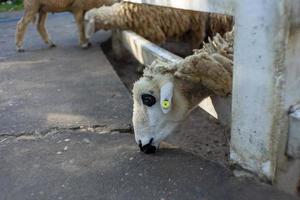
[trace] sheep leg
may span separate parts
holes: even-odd
[[[24,15],[19,21],[17,24],[16,31],[15,39],[16,41],[16,50],[19,52],[24,52],[23,44],[24,36],[28,25],[32,20],[33,22],[36,13],[33,9],[33,11],[29,11],[25,10],[25,14]]]
[[[91,42],[90,44],[88,40],[85,36],[84,25],[84,19],[83,21],[84,13],[81,11],[73,13],[74,15],[75,20],[77,25],[79,34],[80,44],[83,49],[85,49],[91,46]]]
[[[37,29],[38,31],[45,43],[49,45],[49,47],[54,47],[56,46],[49,38],[47,31],[45,27],[45,23],[47,18],[47,12],[41,12],[40,11],[37,25]]]

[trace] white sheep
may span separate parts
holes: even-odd
[[[84,25],[83,21],[84,13],[88,10],[105,5],[111,5],[118,0],[24,0],[24,15],[20,20],[17,25],[16,32],[16,49],[20,52],[24,51],[23,46],[23,42],[25,33],[27,27],[30,22],[35,22],[36,15],[38,14],[38,18],[37,29],[43,40],[47,44],[51,47],[54,47],[55,45],[51,40],[48,35],[47,31],[45,27],[45,23],[47,16],[47,12],[64,12],[68,11],[73,13],[78,28],[80,39],[80,44],[82,48],[86,48],[91,45],[86,38],[84,32]]]
[[[223,37],[218,34],[211,40],[203,46],[202,50],[196,50],[194,55],[189,56],[178,63],[172,64],[160,61],[156,61],[150,66],[145,68],[143,77],[138,80],[134,85],[133,92],[133,123],[135,134],[135,139],[144,153],[154,153],[163,139],[171,133],[178,127],[190,112],[205,98],[213,94],[223,96],[227,96],[231,94],[232,84],[233,50],[233,31],[226,33]]]

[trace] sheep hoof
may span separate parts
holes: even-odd
[[[49,48],[53,48],[56,47],[56,44],[52,43],[49,45]]]
[[[24,48],[17,48],[17,52],[21,53],[24,52],[25,52]]]
[[[89,42],[88,42],[86,43],[85,43],[81,45],[82,49],[87,49],[93,45]]]

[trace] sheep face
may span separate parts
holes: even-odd
[[[156,77],[143,77],[134,84],[133,93],[133,98],[134,102],[133,109],[133,124],[135,132],[135,139],[141,150],[145,153],[154,153],[158,148],[161,141],[175,130],[185,118],[188,112],[188,103],[182,94],[180,89],[180,85],[175,83],[174,79],[158,76]]]
[[[112,21],[111,23],[112,17],[112,10],[114,6],[108,7],[110,6],[103,6],[100,8],[96,8],[92,9],[85,13],[84,17],[84,21],[85,33],[86,38],[91,38],[92,35],[98,30],[108,30],[112,28]]]

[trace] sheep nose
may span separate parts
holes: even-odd
[[[139,139],[139,146],[141,151],[147,154],[152,154],[156,152],[156,148],[153,144],[152,146],[153,138],[151,138],[148,144],[147,144],[143,146],[142,145],[141,141]]]

